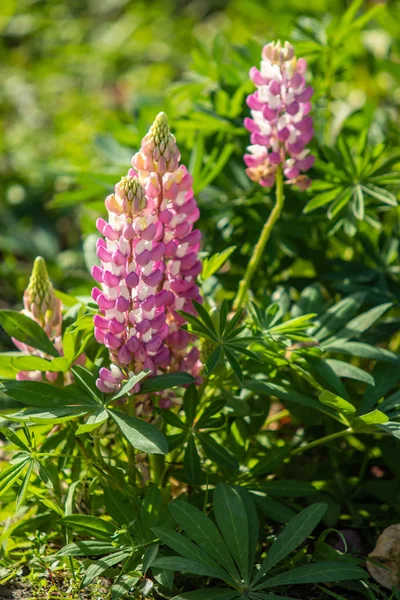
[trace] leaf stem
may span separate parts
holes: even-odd
[[[245,274],[239,285],[238,292],[233,305],[233,309],[236,310],[244,304],[251,281],[262,257],[266,245],[270,237],[273,228],[281,213],[284,204],[283,179],[282,167],[279,165],[276,175],[276,199],[275,204],[263,228],[260,236],[246,269]]]
[[[340,438],[350,435],[354,433],[352,428],[351,427],[325,436],[321,438],[309,443],[299,447],[291,451],[290,456],[296,456],[302,453],[311,449]]]

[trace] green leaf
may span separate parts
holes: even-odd
[[[356,408],[346,400],[337,395],[326,390],[320,394],[319,399],[322,403],[334,409],[335,411],[340,412],[347,416],[355,416],[356,412]]]
[[[82,557],[102,555],[118,551],[119,549],[110,543],[96,540],[84,540],[69,544],[65,546],[55,554],[58,557]]]
[[[85,423],[81,424],[78,428],[75,433],[77,435],[81,435],[85,433],[90,432],[98,428],[107,421],[108,417],[108,412],[104,409],[100,408],[89,415]]]
[[[218,526],[223,536],[225,542],[238,567],[246,585],[249,580],[248,558],[249,556],[249,528],[246,510],[242,500],[238,492],[227,484],[218,484],[215,490],[214,495],[213,506]]]
[[[370,411],[379,400],[387,394],[400,380],[400,370],[397,365],[395,366],[390,363],[377,363],[372,371],[372,375],[374,379],[374,386],[368,386],[366,390],[359,409],[359,413],[363,414]]]
[[[395,195],[388,191],[380,187],[376,186],[371,183],[366,184],[361,186],[364,192],[376,199],[390,206],[397,206],[397,200]]]
[[[196,562],[203,564],[207,569],[211,569],[214,573],[214,577],[215,577],[229,583],[234,582],[224,570],[220,567],[216,561],[212,558],[201,548],[188,539],[187,537],[164,527],[157,527],[152,529],[154,533],[161,541],[183,557]]]
[[[358,337],[375,323],[393,304],[391,303],[386,303],[377,306],[359,315],[347,323],[344,328],[335,333],[333,337],[325,340],[322,345],[324,348],[326,344],[340,342],[343,340],[353,339]]]
[[[225,263],[236,248],[236,246],[231,246],[226,249],[220,253],[215,253],[212,257],[204,259],[201,277],[203,281],[204,281],[216,273]]]
[[[226,468],[231,469],[238,469],[239,465],[237,460],[235,456],[227,449],[218,443],[213,439],[211,435],[203,433],[197,432],[197,436],[202,446],[205,453],[210,460],[215,461],[219,465]]]
[[[168,446],[166,438],[159,429],[143,420],[132,416],[128,416],[116,411],[109,409],[109,413],[115,421],[124,436],[133,447],[150,454],[168,454]]]
[[[251,575],[254,566],[256,554],[260,533],[260,523],[255,505],[254,498],[245,488],[238,486],[235,487],[241,498],[245,508],[247,515],[249,530],[249,555],[248,559],[249,569],[249,575]]]
[[[358,220],[362,221],[364,218],[364,198],[362,189],[360,185],[356,185],[353,191],[353,202],[352,206],[354,215]]]
[[[303,497],[311,495],[317,491],[315,487],[311,483],[304,481],[278,479],[276,480],[268,480],[263,483],[260,489],[273,497]]]
[[[122,526],[129,524],[136,519],[137,515],[129,499],[121,495],[120,491],[110,488],[104,488],[104,502],[106,510],[106,514],[110,515],[115,522]]]
[[[199,317],[202,321],[204,325],[214,336],[218,337],[216,329],[213,321],[209,314],[202,304],[193,300],[193,305],[197,312]]]
[[[327,505],[322,503],[318,503],[310,506],[303,510],[291,520],[279,535],[269,551],[256,576],[251,583],[253,587],[270,569],[281,561],[300,545],[312,532],[321,520],[327,509]]]
[[[236,567],[221,535],[215,524],[198,509],[188,503],[178,499],[170,504],[169,508],[175,520],[188,536],[213,558],[227,570],[234,579],[240,579]]]
[[[263,457],[251,468],[250,472],[253,477],[257,477],[263,475],[274,472],[279,465],[290,455],[290,449],[288,446],[274,448],[268,451],[265,457]]]
[[[225,345],[224,347],[224,352],[227,359],[240,385],[243,386],[244,379],[242,370],[239,363],[236,358],[233,352],[229,350]]]
[[[75,531],[82,532],[86,534],[100,539],[109,541],[110,537],[116,533],[117,529],[114,524],[94,516],[77,514],[73,514],[64,517],[59,521],[64,525]]]
[[[28,464],[30,460],[28,456],[20,462],[16,463],[0,472],[0,496],[4,494],[19,478],[22,472]]]
[[[16,502],[16,508],[18,512],[23,503],[25,499],[27,492],[30,479],[33,471],[34,461],[30,459],[28,468],[23,480],[20,486],[17,497]]]
[[[2,433],[10,442],[18,447],[24,451],[30,453],[30,449],[20,438],[14,431],[9,428],[5,427],[0,427],[0,433]]]
[[[191,483],[199,483],[201,475],[201,468],[200,459],[196,447],[193,436],[191,435],[188,442],[185,452],[183,465],[185,474]]]
[[[388,350],[387,349],[374,346],[361,342],[344,342],[335,340],[329,343],[324,343],[324,349],[332,353],[339,353],[374,360],[381,361],[398,362],[398,357],[395,353]]]
[[[218,345],[211,353],[206,362],[205,367],[205,374],[208,376],[214,371],[220,362],[221,359],[223,354],[221,345]]]
[[[195,384],[190,384],[185,391],[183,399],[183,406],[186,417],[187,426],[192,427],[193,423],[196,416],[197,407],[199,402],[199,398],[197,389]]]
[[[224,589],[218,588],[206,588],[208,589],[203,589],[176,595],[170,600],[233,600],[239,597],[237,591],[233,590]]]
[[[331,367],[335,374],[339,377],[349,378],[369,384],[374,386],[374,379],[370,374],[363,370],[349,363],[334,359],[326,359],[326,363]]]
[[[153,567],[185,573],[191,573],[196,575],[220,578],[220,574],[211,567],[205,563],[181,557],[176,557],[168,556],[170,557],[157,558],[153,563]]]
[[[342,300],[328,309],[324,315],[319,320],[319,324],[314,330],[310,332],[312,336],[321,341],[328,337],[333,335],[335,332],[348,323],[348,322],[357,312],[364,298],[365,294],[363,293],[356,293]]]
[[[286,506],[267,497],[265,493],[260,490],[254,489],[249,489],[259,510],[260,511],[269,518],[280,523],[288,523],[295,515],[294,511]]]
[[[133,376],[125,383],[117,394],[112,397],[112,401],[119,399],[127,395],[134,386],[141,381],[150,374],[150,370],[146,370]],[[165,389],[164,387],[160,389]],[[142,391],[142,385],[141,388]]]
[[[132,549],[128,549],[126,550],[121,550],[103,558],[98,559],[87,568],[84,578],[81,584],[83,588],[89,585],[95,578],[100,576],[103,573],[109,568],[121,562],[127,558],[132,553]]]
[[[219,335],[222,336],[226,325],[227,318],[229,311],[229,307],[228,303],[226,299],[225,298],[222,302],[220,310],[219,319]]]
[[[42,408],[47,408],[52,407],[57,408],[78,405],[82,405],[82,398],[78,395],[73,386],[68,386],[65,388],[58,388],[47,383],[31,381],[4,381],[0,383],[0,389],[9,396],[29,406],[36,406]],[[84,401],[90,405],[95,406],[97,405],[85,396]]]
[[[254,589],[263,589],[283,585],[294,585],[310,583],[333,582],[357,579],[363,579],[368,577],[367,573],[357,566],[342,562],[332,562],[326,561],[298,567],[286,572],[273,577],[263,584]]]
[[[9,336],[32,347],[40,350],[52,356],[56,357],[60,356],[58,352],[53,345],[40,325],[25,315],[16,311],[1,309],[0,312],[0,323]]]
[[[316,195],[309,201],[303,210],[303,214],[307,214],[327,204],[332,201],[339,196],[343,192],[342,188],[336,188],[328,190]]]
[[[22,355],[15,357],[16,356],[11,357],[11,365],[16,369],[24,371],[38,370],[43,372],[47,371],[52,372],[64,372],[68,370],[69,364],[67,360],[63,357],[54,358],[53,360],[47,360],[40,357]]]
[[[58,409],[56,408],[43,409],[35,408],[30,409],[28,408],[16,413],[8,414],[7,418],[12,421],[21,422],[25,422],[30,421],[39,424],[52,424],[63,423],[84,415],[93,408],[90,406],[74,406],[72,407],[66,407]]]
[[[169,373],[149,378],[142,382],[140,389],[140,394],[157,392],[175,387],[188,385],[195,382],[195,378],[188,373],[182,372],[175,372],[173,373]]]
[[[96,379],[93,373],[84,367],[80,365],[74,365],[71,369],[73,373],[75,380],[82,390],[89,394],[94,400],[101,402],[103,395],[98,389],[96,385]]]
[[[373,425],[386,423],[389,421],[389,417],[379,410],[375,410],[368,413],[364,414],[357,418],[357,421],[360,420],[365,424],[368,425]]]

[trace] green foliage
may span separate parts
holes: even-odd
[[[378,584],[361,568],[382,529],[399,520],[400,368],[399,188],[400,184],[399,107],[399,2],[323,1],[160,2],[33,2],[6,2],[0,18],[2,60],[0,199],[1,217],[0,416],[0,586],[8,586],[22,573],[33,597],[120,599],[135,597],[180,600],[282,600],[300,596],[392,600],[398,597]],[[117,392],[105,394],[96,387],[99,369],[110,364],[108,353],[94,339],[90,267],[95,263],[96,217],[104,217],[104,199],[127,168],[151,122],[160,109],[166,111],[193,184],[201,215],[202,247],[201,304],[193,302],[196,314],[182,312],[202,362],[199,380],[182,371],[151,376],[148,370],[128,374]],[[247,74],[252,65],[259,66],[261,46],[274,38],[289,39],[309,64],[307,76],[314,89],[312,112],[314,123],[312,187],[304,193],[285,185],[285,206],[266,246],[252,282],[248,305],[238,312],[231,310],[239,284],[273,204],[273,192],[248,180],[242,158],[250,139],[242,121],[249,113],[245,97],[255,89]],[[63,309],[62,347],[50,341],[40,326],[19,310],[33,259],[39,254],[45,257]],[[16,350],[11,338],[34,349],[34,355]],[[38,381],[16,375],[31,372]]]

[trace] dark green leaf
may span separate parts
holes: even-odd
[[[109,414],[113,418],[126,439],[133,447],[150,454],[168,454],[168,449],[167,440],[160,430],[145,421],[133,416],[128,416],[113,410],[109,410]]]
[[[201,470],[200,459],[196,447],[193,436],[190,436],[185,452],[184,457],[184,471],[189,481],[196,484],[200,481]]]
[[[290,571],[283,573],[271,578],[265,583],[254,589],[263,589],[283,585],[295,585],[309,583],[332,582],[356,579],[363,579],[368,577],[367,573],[359,567],[342,562],[327,562],[316,563],[295,568]]]
[[[314,504],[303,510],[291,520],[289,524],[285,527],[273,544],[252,583],[253,586],[257,582],[264,577],[267,572],[287,556],[294,550],[310,535],[322,518],[325,513],[327,508],[326,504],[319,503]]]
[[[213,505],[218,526],[245,582],[248,583],[249,577],[249,567],[248,563],[249,553],[249,528],[246,510],[241,497],[235,489],[226,484],[218,484],[215,490]]]
[[[184,386],[195,382],[195,378],[188,373],[182,372],[176,372],[159,375],[147,379],[141,383],[140,390],[140,394],[151,393],[179,386]]]
[[[226,468],[233,469],[238,469],[239,465],[237,460],[235,456],[228,450],[223,446],[219,444],[213,439],[211,435],[203,433],[197,432],[197,436],[202,446],[205,453],[210,460],[215,461],[219,465]]]
[[[40,350],[52,356],[56,357],[60,356],[58,352],[53,345],[40,325],[25,315],[16,311],[1,309],[0,312],[0,323],[8,335],[32,347]]]

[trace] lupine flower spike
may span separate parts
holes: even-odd
[[[37,257],[34,262],[32,273],[23,297],[24,309],[22,313],[38,323],[43,329],[58,351],[62,354],[62,342],[61,338],[62,316],[62,306],[60,300],[55,297],[54,290],[49,278],[45,262],[42,257]],[[37,356],[51,360],[52,357],[13,338],[14,344],[23,352],[30,355]],[[32,380],[41,381],[43,377],[41,371],[20,371],[15,378],[18,380]],[[53,382],[58,379],[58,372],[46,372],[45,376],[48,381]],[[72,377],[71,373],[66,373],[64,377],[64,384],[72,383]],[[76,362],[83,364],[85,361],[85,357],[83,354]]]
[[[254,66],[250,71],[250,77],[258,89],[247,97],[247,103],[251,110],[252,118],[245,118],[245,126],[251,133],[251,145],[248,149],[249,153],[243,157],[247,166],[247,175],[254,181],[265,187],[274,186],[278,165],[282,165],[286,183],[295,185],[301,190],[305,190],[312,182],[304,173],[312,167],[315,158],[306,147],[314,135],[313,121],[310,115],[311,105],[310,100],[313,93],[312,87],[307,86],[305,78],[308,63],[302,58],[296,59],[292,45],[285,41],[283,48],[280,42],[267,44],[263,49],[260,71]]]
[[[97,385],[102,392],[117,391],[123,380],[133,374],[148,368],[153,376],[159,372],[184,371],[197,375],[200,367],[198,348],[187,349],[191,336],[180,328],[184,321],[177,311],[182,310],[194,313],[192,300],[202,301],[195,280],[201,269],[197,254],[199,250],[201,234],[192,227],[200,215],[192,190],[192,179],[185,166],[179,166],[180,154],[164,113],[160,113],[142,142],[140,151],[132,158],[133,169],[115,186],[114,194],[107,197],[105,204],[108,211],[108,221],[99,218],[96,225],[105,238],[98,239],[97,254],[102,264],[92,269],[93,277],[101,284],[101,288],[94,288],[92,295],[99,307],[99,313],[94,318],[96,339],[109,349],[111,365],[110,370],[104,367],[100,370]],[[166,407],[170,405],[170,397],[162,397],[159,405]]]

